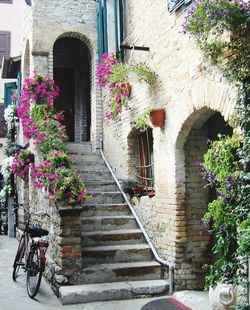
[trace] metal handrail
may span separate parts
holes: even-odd
[[[117,185],[124,198],[125,202],[128,204],[129,208],[133,215],[145,238],[153,253],[155,258],[160,264],[164,266],[168,266],[169,270],[169,292],[171,295],[174,291],[174,270],[175,266],[174,264],[163,259],[159,256],[147,233],[144,228],[134,209],[123,190],[120,183],[119,182],[114,173],[106,158],[103,151],[103,146],[102,139],[100,139],[101,141],[101,145],[100,152],[103,159]]]

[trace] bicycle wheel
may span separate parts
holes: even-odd
[[[16,279],[20,270],[21,265],[22,266],[25,266],[24,258],[25,256],[25,250],[26,252],[25,245],[25,238],[23,237],[21,237],[17,250],[16,256],[13,265],[13,270],[12,277],[13,281],[16,281]]]
[[[27,273],[26,286],[29,297],[34,298],[36,295],[39,289],[41,281],[43,271],[43,267],[41,264],[40,253],[39,248],[37,248],[30,251],[28,259],[27,264]]]

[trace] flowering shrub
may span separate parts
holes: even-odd
[[[71,162],[68,155],[65,150],[65,143],[68,139],[66,134],[65,127],[61,123],[64,118],[63,111],[57,112],[53,106],[53,100],[57,98],[59,91],[53,80],[36,74],[34,77],[26,78],[23,89],[21,94],[20,105],[18,109],[18,114],[23,126],[23,132],[25,137],[33,139],[37,149],[43,160],[39,165],[33,167],[33,171],[32,182],[37,189],[44,188],[48,193],[49,199],[58,204],[82,204],[88,196],[86,192],[86,188],[79,175],[72,169],[70,169]],[[72,195],[66,194],[71,192]],[[72,180],[72,182],[67,181]]]
[[[57,98],[59,94],[59,89],[50,78],[39,75],[34,75],[34,77],[26,77],[25,79],[23,88],[21,93],[20,104],[17,111],[23,127],[23,133],[25,137],[29,139],[33,137],[34,135],[38,135],[38,130],[35,123],[34,119],[30,113],[31,106],[31,102],[35,102],[37,104],[44,104],[49,108],[53,108],[53,100]]]
[[[50,199],[54,201],[63,201],[69,205],[72,205],[83,204],[85,200],[91,197],[90,195],[87,195],[86,188],[83,182],[82,181],[81,177],[77,172],[72,169],[65,168],[67,169],[59,169],[58,172],[59,177],[55,182],[50,193]]]
[[[124,108],[128,110],[130,105],[128,104],[130,92],[126,86],[127,81],[127,77],[130,72],[136,72],[139,76],[140,80],[142,80],[148,83],[152,86],[156,83],[156,76],[154,72],[147,66],[141,62],[137,64],[132,65],[122,64],[117,58],[116,53],[104,53],[100,63],[98,66],[97,71],[98,85],[103,88],[104,87],[108,87],[110,94],[109,102],[107,105],[107,110],[105,113],[105,117],[116,121],[120,121],[120,115]]]
[[[219,135],[218,140],[211,143],[202,163],[198,161],[194,164],[199,168],[199,173],[207,182],[211,189],[211,193],[214,193],[214,200],[208,204],[208,209],[201,222],[208,230],[210,234],[215,235],[215,244],[213,248],[213,253],[217,253],[215,261],[209,268],[210,272],[206,279],[207,286],[214,285],[219,282],[233,282],[237,281],[237,271],[239,267],[239,262],[236,255],[236,251],[238,246],[238,234],[237,229],[239,222],[243,219],[239,219],[238,215],[236,211],[237,201],[236,197],[239,193],[239,181],[238,160],[237,151],[240,146],[240,138],[236,134],[231,137],[227,136]]]
[[[13,174],[18,176],[22,178],[25,181],[27,181],[29,169],[30,167],[34,162],[34,156],[30,151],[26,150],[20,150],[15,156],[11,165],[11,170]]]
[[[250,11],[250,5],[249,1],[239,0],[195,0],[188,12],[188,13],[183,24],[183,31],[191,33],[194,37],[202,50],[206,58],[211,60],[212,64],[218,64],[222,62],[226,63],[226,57],[228,57],[227,62],[227,66],[222,66],[221,68],[226,77],[230,80],[235,81],[241,81],[250,74],[249,62],[250,40],[250,21],[249,17]]]

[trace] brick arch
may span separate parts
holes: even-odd
[[[94,53],[94,49],[92,44],[89,38],[83,34],[79,32],[70,31],[68,32],[64,32],[55,38],[53,45],[58,39],[65,38],[73,38],[78,39],[84,43],[88,48],[90,52],[92,58]],[[50,49],[53,50],[53,49],[54,48]]]
[[[199,221],[205,212],[208,201],[208,193],[204,192],[202,181],[195,170],[194,165],[195,160],[201,159],[206,150],[205,142],[207,134],[206,123],[215,113],[219,113],[225,121],[228,121],[235,109],[235,102],[233,99],[233,93],[229,87],[212,81],[206,82],[203,81],[204,84],[198,83],[192,87],[189,91],[184,92],[174,106],[170,107],[168,115],[169,123],[172,123],[171,115],[175,116],[175,126],[172,132],[172,139],[174,155],[174,166],[173,170],[175,194],[174,200],[175,202],[176,214],[181,211],[182,221],[182,228],[176,236],[176,250],[181,272],[186,271],[185,280],[182,279],[181,285],[193,289],[201,289],[203,284],[204,276],[202,273],[202,264],[207,262],[206,254],[209,247],[209,241],[208,237],[202,234],[202,229],[199,225]],[[189,240],[194,240],[197,245],[197,254],[194,244]],[[203,236],[198,236],[198,231]],[[179,120],[176,122],[176,115]],[[192,192],[198,193],[195,196]],[[176,218],[178,222],[178,214]],[[177,241],[182,239],[182,242]]]

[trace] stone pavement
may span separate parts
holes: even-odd
[[[35,300],[30,299],[27,294],[25,284],[25,274],[19,277],[16,282],[12,282],[12,266],[17,245],[17,240],[6,236],[0,235],[0,310],[52,310],[81,310],[79,309],[87,310],[140,310],[142,306],[155,298],[150,298],[116,301],[98,302],[74,305],[68,305],[62,306],[60,302],[51,290],[49,286],[43,278],[40,289]],[[180,301],[194,310],[210,310],[207,293],[191,291],[183,291],[175,293],[175,297]],[[163,298],[162,296],[157,298]]]

